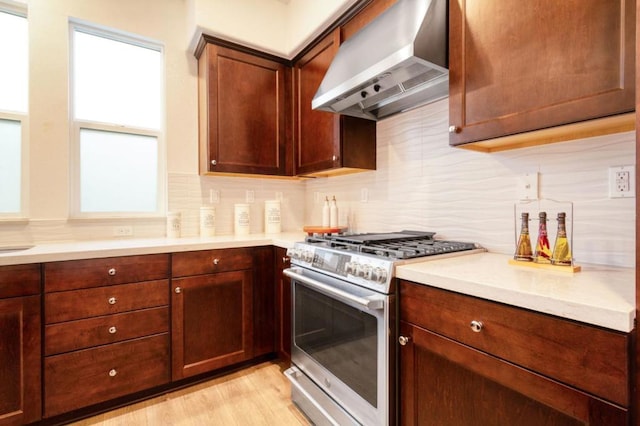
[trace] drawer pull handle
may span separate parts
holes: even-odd
[[[115,377],[117,374],[117,370],[115,369],[111,369],[108,374],[109,374],[110,377]]]
[[[213,263],[214,265],[218,265],[220,261],[218,258],[214,258],[216,259],[213,259]]]
[[[108,300],[108,303],[111,305],[115,305],[117,301],[118,300],[114,297],[110,297]]]
[[[111,276],[115,276],[116,274],[116,270],[115,268],[111,268],[108,270],[108,274]]]
[[[404,346],[408,344],[410,340],[410,337],[402,336],[401,335],[398,339],[400,345]]]
[[[473,320],[472,320],[470,324],[470,329],[471,327],[472,331],[477,333],[481,332],[482,328],[483,328],[483,324],[481,321]]]
[[[290,260],[290,258],[285,256],[285,257],[282,258],[282,260],[283,264],[287,264]]]
[[[111,327],[110,326],[108,330],[110,334],[115,334],[117,331],[116,327],[114,326]]]
[[[174,291],[175,291],[176,294],[180,294],[182,290],[181,287],[176,287]]]

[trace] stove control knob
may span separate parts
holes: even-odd
[[[304,261],[310,263],[313,261],[314,255],[313,257],[313,252],[308,250],[306,250],[304,251],[302,256]]]
[[[371,265],[365,265],[363,269],[364,269],[364,278],[368,280],[374,280],[373,275],[373,269]]]
[[[293,248],[289,248],[287,251],[287,256],[294,259],[299,259],[299,250]]]
[[[356,270],[354,275],[358,277],[364,277],[365,273],[365,269],[364,271],[365,265],[357,264],[356,265]]]
[[[385,269],[381,268],[376,268],[377,270],[377,282],[381,283],[385,283],[387,280],[387,272]]]
[[[345,270],[346,274],[348,274],[355,275],[355,274],[357,263],[353,262],[347,262],[345,265]]]

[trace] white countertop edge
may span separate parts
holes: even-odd
[[[525,291],[517,288],[503,287],[471,280],[445,276],[439,271],[435,273],[430,273],[427,263],[419,264],[400,265],[396,269],[397,278],[435,287],[510,305],[610,329],[623,332],[630,332],[634,329],[635,307],[632,300],[622,300],[615,303],[605,303],[595,298],[587,303],[568,300],[562,297],[555,297],[551,295]],[[459,257],[459,261],[463,262],[465,257]],[[579,273],[588,274],[588,270]],[[636,285],[633,281],[628,285]],[[499,275],[499,270],[494,272]],[[607,282],[600,285],[606,286]]]
[[[0,266],[35,263],[121,256],[153,254],[188,251],[248,247],[254,247],[268,245],[284,248],[291,248],[295,242],[304,240],[305,233],[300,232],[276,234],[253,234],[241,236],[229,235],[223,236],[205,237],[167,238],[142,238],[67,242],[37,244],[30,248],[23,250],[0,253]]]

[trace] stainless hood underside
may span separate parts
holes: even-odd
[[[448,93],[448,61],[447,0],[400,0],[341,45],[312,101],[312,108],[357,117],[376,120],[446,97]]]

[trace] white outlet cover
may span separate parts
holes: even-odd
[[[517,195],[519,200],[535,200],[539,198],[538,192],[538,188],[539,172],[530,173],[519,176],[518,180],[517,189]]]
[[[609,198],[634,198],[635,196],[636,178],[634,165],[624,165],[620,166],[613,166],[609,167]],[[628,172],[629,180],[629,191],[622,191],[618,190],[617,185],[616,176],[618,172]]]

